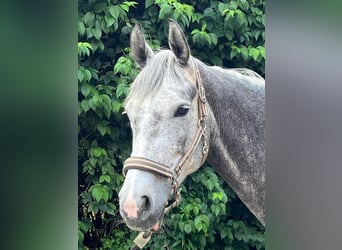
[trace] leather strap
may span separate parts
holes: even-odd
[[[148,171],[162,176],[168,178],[175,178],[175,173],[173,170],[166,166],[157,162],[141,157],[130,157],[125,161],[123,169],[123,175],[126,176],[126,173],[131,169],[138,169]]]

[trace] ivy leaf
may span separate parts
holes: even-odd
[[[217,216],[220,214],[220,207],[216,205],[213,205],[212,208],[212,210],[216,217]]]
[[[91,193],[93,197],[96,201],[97,202],[99,202],[101,200],[103,193],[103,189],[99,186],[93,186],[92,190],[91,188]]]
[[[243,60],[246,61],[248,60],[248,54],[249,56],[248,49],[246,47],[242,47],[240,51],[240,55],[241,55]]]
[[[207,26],[207,25],[208,24],[204,23],[201,28],[201,31],[205,31],[205,30]]]
[[[89,70],[85,69],[83,70],[84,74],[84,79],[85,81],[89,81],[91,78],[91,72]]]
[[[110,183],[110,176],[108,175],[102,175],[101,177],[100,175],[99,182],[101,183],[105,182]]]
[[[129,88],[126,83],[119,83],[117,87],[116,94],[116,95],[118,98],[122,96],[127,95]]]
[[[145,3],[145,7],[146,9],[150,7],[150,6],[154,4],[154,0],[146,0]]]
[[[118,102],[114,102],[112,105],[112,109],[115,113],[119,112],[122,106],[122,103]]]
[[[105,105],[103,108],[104,115],[105,115],[107,119],[110,119],[111,113],[111,105]],[[108,127],[106,127],[107,131],[107,134],[110,134],[110,128]]]
[[[96,13],[100,13],[104,11],[106,9],[107,5],[107,3],[103,2],[99,2],[101,3],[97,3],[93,6],[95,7],[93,8]]]
[[[81,93],[85,96],[83,97],[87,97],[89,95],[90,91],[90,85],[88,84],[83,84],[81,87]]]
[[[229,41],[233,41],[234,36],[233,32],[229,31],[227,31],[225,35],[226,37]]]
[[[92,30],[92,31],[94,35],[97,40],[101,40],[100,39],[102,35],[102,32],[101,27],[99,21],[96,21],[95,29],[94,27]]]
[[[102,193],[102,198],[106,203],[108,201],[109,197],[109,191],[108,193],[107,189],[103,188]]]
[[[120,12],[121,10],[119,6],[112,6],[109,8],[109,12],[112,16],[113,17],[116,19],[118,19],[120,15]]]
[[[238,5],[239,4],[235,1],[231,1],[228,5],[228,8],[233,10],[237,9]]]
[[[257,30],[253,32],[253,34],[255,38],[255,40],[258,40],[261,34],[261,31],[259,30]]]
[[[222,193],[218,192],[214,192],[213,195],[213,200],[217,200],[221,201],[223,198],[223,197]]]
[[[178,226],[181,231],[185,231],[184,230],[185,223],[183,221],[179,221]]]
[[[259,53],[261,54],[264,59],[265,59],[265,48],[262,46],[258,46],[257,49],[259,49]]]
[[[84,23],[79,21],[78,24],[78,32],[80,35],[84,35],[85,33],[85,28]]]
[[[85,113],[90,109],[89,102],[87,99],[83,99],[81,102],[81,106],[82,108]]]
[[[218,41],[217,35],[214,33],[209,33],[210,39],[212,44],[217,45]]]
[[[229,28],[233,31],[234,29],[234,18],[232,16],[228,15],[227,15],[225,20]],[[232,13],[233,13],[233,11],[229,12]]]
[[[97,159],[93,157],[90,157],[89,160],[89,164],[90,162],[91,166],[95,167],[97,162]]]
[[[93,98],[89,99],[88,103],[90,108],[94,111],[96,111],[97,106],[94,101],[94,96]]]
[[[225,12],[228,8],[228,4],[222,3],[220,2],[218,5],[218,10],[220,11],[221,15],[224,15],[224,10]]]
[[[78,69],[78,79],[81,83],[82,82],[84,78],[84,74],[82,69]]]
[[[106,211],[108,214],[115,215],[116,208],[114,204],[109,202],[107,204],[107,211]]]
[[[255,48],[251,48],[249,51],[249,56],[253,56],[251,57],[255,60],[253,61],[256,61],[260,53],[260,51],[259,50]]]
[[[87,12],[83,18],[85,25],[86,23],[89,27],[93,27],[95,24],[95,14],[91,12]]]
[[[159,14],[159,20],[165,19],[165,18],[169,16],[172,9],[171,6],[167,5],[166,6],[161,8]]]
[[[105,16],[105,20],[107,25],[105,26],[108,27],[109,27],[113,25],[115,21],[115,18],[109,16]]]
[[[203,13],[205,15],[203,16],[211,17],[209,16],[214,16],[215,14],[214,10],[213,9],[209,7],[210,8],[206,8]]]
[[[184,230],[186,233],[190,233],[192,230],[192,228],[190,224],[185,224],[184,229]]]
[[[198,215],[198,217],[196,217],[194,223],[196,228],[199,233],[203,228],[203,224],[201,219]]]
[[[97,129],[103,137],[106,133],[107,131],[107,130],[106,126],[103,126],[103,124],[97,124]]]
[[[194,207],[193,210],[194,215],[198,215],[199,211],[199,208],[198,207]]]

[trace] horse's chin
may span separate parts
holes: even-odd
[[[158,231],[162,222],[164,214],[164,212],[162,208],[161,212],[153,214],[147,219],[146,220],[130,219],[129,218],[125,220],[126,224],[131,230],[136,231],[145,231],[143,232],[150,231]],[[155,214],[159,214],[159,216],[157,215]]]
[[[131,230],[141,232],[145,232],[150,231],[154,232],[159,230],[160,228],[161,221],[156,222],[153,226],[149,227],[141,227],[133,225],[129,225],[127,222],[127,225]]]

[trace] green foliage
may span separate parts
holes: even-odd
[[[163,231],[153,236],[153,240],[148,246],[152,249],[161,249],[167,246],[171,246],[171,249],[253,249],[264,249],[264,235],[262,226],[259,223],[248,211],[246,207],[240,202],[234,192],[214,173],[212,169],[206,166],[200,171],[190,176],[182,187],[183,191],[183,198],[180,206],[174,209],[170,215],[165,218]]]
[[[264,0],[200,1],[160,0],[146,0],[144,4],[140,1],[94,0],[79,0],[78,33],[78,53],[79,59],[78,78],[79,90],[78,94],[79,136],[79,249],[130,249],[136,234],[127,228],[119,215],[118,194],[124,179],[121,173],[123,162],[130,154],[131,146],[131,134],[127,118],[121,114],[123,102],[129,91],[129,86],[139,72],[130,55],[129,42],[129,35],[136,21],[141,22],[148,42],[153,49],[158,50],[167,44],[168,23],[167,18],[172,18],[179,22],[185,31],[193,55],[207,63],[228,67],[249,67],[264,76],[265,49],[264,45],[265,37],[264,26],[265,22],[264,7]],[[244,206],[229,187],[208,167],[203,167],[188,178],[182,186],[182,201],[180,205],[165,216],[163,228],[159,233],[154,234],[151,241],[146,248],[160,249],[164,246],[174,249],[264,249],[264,229]]]

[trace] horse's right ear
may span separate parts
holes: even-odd
[[[186,65],[189,59],[190,55],[190,49],[188,43],[184,34],[181,28],[178,23],[174,20],[173,19],[169,19],[169,45],[171,49],[176,56],[178,60],[181,65]]]
[[[130,45],[132,53],[133,58],[138,65],[141,70],[144,66],[145,66],[147,62],[154,54],[152,50],[145,40],[144,36],[142,32],[141,26],[138,22],[133,29],[131,34],[130,41]]]

